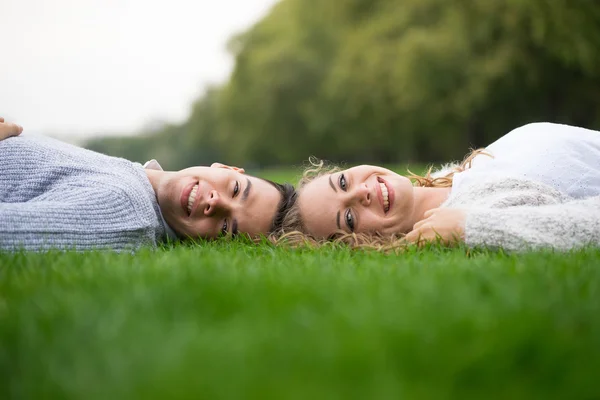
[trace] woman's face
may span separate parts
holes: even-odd
[[[411,217],[414,209],[414,201],[413,186],[409,179],[390,170],[376,166],[362,165],[316,178],[301,189],[298,196],[298,207],[307,232],[315,237],[326,238],[339,231],[391,234],[408,232],[412,227]]]

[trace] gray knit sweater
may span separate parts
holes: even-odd
[[[0,250],[44,250],[53,248],[82,250],[97,249],[132,250],[145,245],[153,246],[164,237],[165,231],[154,191],[141,165],[122,159],[104,155],[80,148],[48,138],[32,138],[25,136],[0,140]]]
[[[558,250],[567,250],[588,245],[600,245],[600,196],[578,199],[574,199],[546,185],[531,181],[508,178],[492,180],[472,185],[452,194],[442,206],[463,209],[467,214],[465,226],[465,243],[471,247],[502,248],[508,250],[529,250],[545,248],[552,248]]]

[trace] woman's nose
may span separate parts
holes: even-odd
[[[364,183],[359,185],[355,188],[355,192],[354,197],[357,202],[366,207],[370,205],[371,199],[371,194],[369,189],[366,183]]]
[[[204,212],[205,216],[211,216],[218,212],[223,211],[227,207],[226,203],[216,190],[211,190],[207,196]]]

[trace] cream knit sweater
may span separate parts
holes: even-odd
[[[590,197],[582,199],[575,199],[547,185],[532,181],[509,178],[494,179],[464,187],[459,191],[454,191],[441,207],[463,208],[467,214],[465,226],[465,243],[471,247],[501,248],[518,251],[551,248],[562,251],[589,245],[600,245],[600,196]]]

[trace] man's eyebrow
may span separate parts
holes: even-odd
[[[241,201],[246,201],[249,195],[250,189],[251,191],[252,184],[249,178],[247,178],[247,185],[243,193]]]
[[[338,229],[341,229],[340,222],[340,210],[338,210],[336,217],[336,224]]]
[[[332,189],[337,193],[337,189],[336,189],[331,177],[331,173],[329,176],[329,183]],[[339,224],[338,225],[339,227]]]

